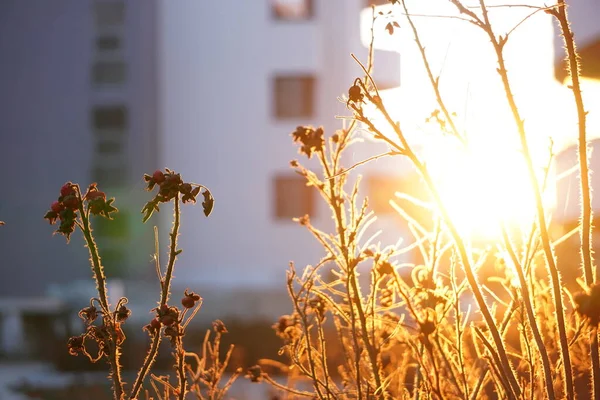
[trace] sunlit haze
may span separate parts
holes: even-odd
[[[467,149],[449,135],[440,132],[439,125],[425,121],[438,106],[408,22],[403,15],[395,15],[402,28],[390,36],[384,31],[385,19],[381,17],[375,27],[377,48],[399,51],[401,55],[401,88],[385,90],[383,96],[393,117],[399,121],[404,132],[416,148],[426,148],[426,152],[420,154],[438,185],[442,196],[459,229],[477,235],[489,236],[495,232],[501,221],[512,223],[530,223],[534,204],[517,129],[498,74],[496,55],[488,38],[482,30],[461,20],[443,16],[459,16],[450,2],[432,1],[408,1],[407,6],[419,31],[433,74],[440,77],[440,91],[449,111],[456,114],[455,118],[459,132],[469,140]],[[571,92],[554,78],[554,51],[552,18],[541,11],[531,16],[532,9],[523,7],[499,7],[490,9],[490,18],[497,35],[505,35],[510,32],[504,55],[519,110],[525,122],[529,144],[540,182],[548,163],[551,138],[555,154],[575,137],[576,122]],[[367,8],[362,15],[363,44],[368,44],[372,12]],[[394,139],[394,133],[385,128],[385,123],[375,110],[370,110],[385,133]],[[489,1],[487,6],[513,4],[523,4],[517,1]],[[587,81],[587,93],[598,93],[600,87]],[[545,197],[552,207],[553,185],[549,185]],[[589,128],[591,138],[596,132],[592,118]],[[530,5],[543,6],[542,1],[529,1]],[[376,10],[386,11],[389,6],[382,6]],[[499,224],[489,224],[491,219]]]

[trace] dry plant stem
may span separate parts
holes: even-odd
[[[507,100],[519,133],[523,155],[527,166],[529,176],[533,189],[538,219],[538,226],[552,284],[557,322],[560,340],[561,352],[564,368],[564,380],[566,388],[566,396],[569,400],[574,398],[574,390],[572,368],[568,344],[560,279],[546,223],[545,211],[538,182],[528,144],[524,123],[514,98],[503,56],[503,47],[507,39],[497,38],[492,28],[484,0],[479,0],[481,6],[483,18],[481,26],[489,36],[497,57],[498,67],[498,72],[501,78]]]
[[[136,399],[142,386],[144,380],[150,369],[152,365],[155,360],[161,340],[161,334],[157,331],[154,335],[152,339],[151,345],[149,350],[144,361],[143,365],[139,371],[135,382],[134,383],[130,397],[130,399]]]
[[[522,302],[525,306],[530,328],[532,332],[539,351],[544,371],[547,399],[555,399],[555,395],[553,385],[551,366],[547,351],[540,333],[536,318],[530,299],[531,299],[526,278],[525,277],[522,266],[519,261],[512,244],[505,226],[502,226],[502,233],[505,246],[514,265],[518,275],[522,298]]]
[[[490,355],[494,361],[489,363],[492,368],[496,368],[501,364],[497,354],[493,347],[478,328],[472,327],[477,336],[482,342],[490,354]],[[508,378],[502,370],[498,368],[496,372],[500,378],[505,391],[505,393],[508,398],[516,400],[521,395],[516,396],[511,387],[510,383],[508,382]]]
[[[164,278],[164,282],[161,282],[162,289],[160,306],[164,306],[167,302],[170,294],[170,287],[174,266],[177,256],[181,251],[177,249],[177,240],[180,224],[180,213],[179,194],[177,194],[174,199],[174,221],[172,231],[170,234],[170,250],[166,273]]]
[[[525,324],[523,321],[522,328],[522,339],[525,344],[527,352],[527,362],[529,367],[530,397],[533,400],[534,393],[535,389],[536,365],[533,356],[531,347],[525,328]]]
[[[281,384],[274,380],[269,376],[267,374],[263,374],[262,378],[268,383],[274,387],[279,389],[285,392],[296,395],[297,396],[308,397],[312,399],[315,397],[315,393],[297,390],[287,386]]]
[[[516,395],[520,396],[521,391],[515,377],[506,353],[503,341],[500,333],[486,303],[474,273],[465,243],[460,233],[454,224],[434,183],[426,168],[420,161],[408,143],[399,125],[395,123],[381,102],[377,102],[376,104],[385,117],[388,123],[394,130],[401,142],[402,146],[392,141],[390,141],[396,149],[405,153],[418,170],[430,191],[437,205],[441,215],[455,243],[466,274],[467,280],[487,324],[497,349],[501,363],[500,367],[508,377],[512,387]],[[359,112],[360,121],[368,125],[371,130],[382,136],[384,135],[366,118]],[[373,97],[366,93],[366,95],[372,103]]]
[[[571,86],[577,110],[578,122],[578,149],[581,189],[581,209],[582,218],[580,227],[581,249],[581,256],[584,269],[585,282],[589,287],[597,280],[596,273],[593,265],[591,243],[592,220],[591,191],[589,180],[589,174],[587,148],[586,113],[583,102],[579,75],[580,67],[572,32],[569,25],[566,8],[564,0],[558,0],[558,7],[551,12],[559,22],[564,40],[569,64],[569,71],[571,79]],[[592,361],[594,398],[600,399],[600,358],[597,333],[593,331],[590,346]]]
[[[341,248],[347,271],[346,271],[349,283],[347,291],[348,298],[351,309],[352,326],[355,345],[357,350],[359,350],[355,329],[354,313],[352,309],[354,305],[358,313],[361,326],[361,335],[368,353],[377,389],[382,387],[381,380],[376,350],[368,337],[368,325],[363,307],[355,273],[356,263],[351,259],[348,246],[346,240],[346,229],[342,206],[341,197],[336,189],[335,180],[327,179],[330,193],[329,193],[334,211],[336,224]],[[319,153],[320,158],[325,170],[327,178],[331,177],[332,173],[328,164],[323,149]],[[360,372],[358,359],[361,355],[357,353],[357,385],[359,392],[359,398],[362,397],[360,386]],[[352,294],[350,288],[352,288]],[[384,398],[386,397],[384,392]]]
[[[443,400],[444,398],[443,394],[441,390],[440,381],[440,371],[433,353],[433,348],[431,343],[427,341],[425,347],[431,361],[435,383],[432,387],[438,398]]]
[[[455,374],[454,369],[449,361],[443,348],[440,342],[438,333],[436,334],[435,339],[437,345],[440,353],[440,356],[444,362],[444,363],[449,374],[451,379],[450,379],[453,384],[457,390],[457,392],[461,394],[461,398],[466,399],[465,395],[462,391],[459,384]]]
[[[446,120],[449,124],[453,135],[464,145],[467,145],[465,138],[459,133],[455,123],[446,106],[442,98],[439,88],[439,78],[434,78],[431,68],[419,35],[415,25],[414,24],[411,16],[407,8],[404,0],[400,1],[405,12],[405,15],[410,25],[413,32],[413,36],[418,47],[430,82],[435,94],[437,102]]]
[[[100,260],[97,247],[94,241],[91,231],[89,221],[89,216],[85,211],[82,204],[79,210],[81,214],[82,225],[84,238],[89,251],[92,264],[94,277],[96,282],[96,287],[98,292],[100,303],[102,310],[106,316],[110,314],[106,285],[106,278]]]
[[[329,400],[330,396],[335,399],[337,397],[331,390],[330,376],[327,364],[326,356],[327,352],[326,348],[326,344],[322,322],[319,319],[317,316],[317,326],[318,332],[321,351],[320,350],[321,356],[321,367],[323,370],[325,384],[326,389],[327,387],[328,395],[327,397]]]
[[[326,385],[318,378],[314,361],[314,358],[312,354],[312,347],[308,321],[306,315],[306,307],[307,301],[304,301],[304,308],[300,309],[300,300],[293,290],[293,283],[294,277],[293,273],[288,273],[288,292],[290,295],[296,311],[302,320],[302,326],[304,333],[304,337],[306,341],[306,347],[308,363],[310,368],[310,377],[315,382],[314,386],[317,394],[320,399],[325,399],[320,386],[327,390]]]
[[[117,336],[113,322],[110,317],[110,312],[106,288],[106,279],[95,242],[90,229],[89,214],[84,210],[79,187],[77,187],[77,194],[80,201],[79,209],[81,217],[84,238],[89,251],[101,307],[104,314],[103,318],[109,329],[111,339],[108,345],[109,349],[109,361],[113,383],[114,396],[115,400],[121,400],[124,394],[121,376],[121,369],[119,357],[120,355],[120,347],[117,343]]]
[[[450,274],[451,280],[452,290],[455,296],[454,301],[455,325],[456,339],[456,346],[458,355],[458,359],[460,367],[461,376],[464,388],[464,394],[467,399],[470,397],[469,392],[469,387],[465,369],[465,364],[462,347],[463,335],[464,330],[461,325],[462,314],[460,310],[460,299],[456,281],[455,262],[452,261],[450,265],[451,270]]]
[[[181,338],[179,338],[175,356],[176,360],[176,364],[178,376],[178,396],[179,400],[184,400],[185,398],[187,388],[186,387],[187,382],[185,374],[185,353],[183,349],[183,344]]]
[[[170,234],[170,250],[166,274],[163,281],[161,281],[161,299],[160,306],[165,305],[168,299],[173,269],[178,252],[177,247],[177,239],[180,223],[179,193],[174,199],[174,220],[172,230]],[[153,336],[149,351],[139,372],[134,383],[130,397],[130,399],[136,399],[142,386],[144,380],[156,358],[161,338],[160,331]]]

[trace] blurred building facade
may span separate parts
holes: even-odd
[[[300,266],[317,263],[324,253],[316,241],[291,218],[308,213],[315,224],[326,228],[332,224],[328,208],[288,167],[289,160],[299,157],[289,135],[298,125],[323,125],[328,132],[343,127],[343,121],[334,117],[350,113],[338,99],[362,72],[349,56],[368,59],[361,21],[370,18],[369,4],[388,8],[386,0],[265,0],[261,1],[135,0],[66,0],[40,1],[3,0],[0,6],[0,164],[4,176],[0,193],[0,219],[8,224],[0,229],[0,268],[6,274],[0,282],[0,297],[41,297],[51,293],[66,300],[88,298],[93,294],[87,252],[77,234],[67,246],[41,218],[67,179],[84,185],[97,181],[108,194],[116,197],[120,215],[111,223],[98,222],[96,229],[108,275],[128,280],[124,294],[149,300],[158,290],[151,257],[153,250],[153,224],[160,225],[163,261],[172,212],[167,207],[144,226],[139,211],[150,195],[144,192],[143,174],[165,166],[182,173],[184,178],[208,186],[217,200],[213,214],[206,220],[200,207],[184,206],[180,245],[184,250],[179,258],[175,283],[177,290],[189,287],[204,296],[206,315],[217,317],[229,312],[241,316],[276,314],[285,304],[284,279],[289,260]],[[378,213],[391,215],[379,219],[380,228],[399,227],[388,202],[395,189],[408,182],[396,173],[400,160],[381,160],[359,170],[367,177],[365,186]],[[594,22],[600,11],[594,0],[578,1],[569,9],[581,49],[593,48],[600,40],[600,29]],[[376,52],[375,80],[383,88],[400,86],[400,54],[382,46]],[[347,166],[374,154],[368,145],[348,154]],[[13,314],[3,328],[17,332],[23,323]],[[143,302],[137,314],[145,318],[153,303]],[[26,312],[51,312],[29,301]],[[18,308],[12,300],[6,308]],[[82,279],[87,285],[73,284]]]
[[[78,234],[68,246],[60,235],[52,236],[53,228],[39,218],[58,196],[59,188],[68,180],[82,184],[83,191],[90,182],[97,182],[111,195],[118,197],[119,218],[108,223],[97,218],[94,222],[97,241],[103,249],[101,255],[108,274],[120,278],[142,276],[152,250],[152,227],[134,223],[145,198],[140,177],[158,164],[158,119],[156,21],[157,4],[143,1],[87,1],[67,0],[27,2],[8,0],[0,3],[0,150],[0,167],[6,172],[0,196],[0,219],[7,223],[0,235],[0,268],[4,274],[0,287],[0,305],[3,353],[18,349],[27,355],[28,350],[23,348],[27,321],[48,321],[48,329],[52,330],[53,315],[61,312],[61,300],[89,298],[94,289],[87,263],[88,255]],[[32,334],[42,334],[38,326]]]
[[[47,294],[61,299],[71,308],[95,293],[85,247],[77,233],[69,245],[41,218],[67,179],[85,186],[94,181],[110,196],[115,196],[120,213],[114,221],[93,221],[107,275],[126,281],[125,288],[111,284],[112,293],[130,295],[135,312],[137,295],[143,298],[139,314],[144,319],[158,289],[151,259],[154,248],[152,225],[160,225],[163,261],[172,211],[166,208],[144,226],[139,211],[150,196],[144,189],[143,174],[165,166],[182,173],[185,179],[208,185],[217,200],[214,212],[207,220],[199,207],[184,206],[176,285],[177,290],[187,287],[201,292],[210,315],[275,315],[285,304],[284,279],[289,260],[301,266],[317,263],[323,254],[313,237],[291,219],[309,212],[316,224],[330,224],[328,209],[289,168],[289,160],[299,157],[289,135],[299,124],[323,125],[329,131],[343,127],[334,116],[349,114],[338,98],[362,72],[349,56],[352,52],[365,61],[368,53],[360,40],[360,12],[371,3],[363,0],[269,0],[259,1],[65,0],[28,2],[7,0],[0,3],[0,168],[5,171],[0,196],[0,219],[7,223],[0,230],[0,266],[6,275],[0,282],[0,295],[7,300],[1,310],[4,348],[18,348],[23,343],[9,339],[25,328],[21,316],[58,313],[61,302],[43,308]],[[382,87],[399,85],[399,53],[377,51],[381,66],[374,75]],[[274,302],[256,298],[270,293]]]
[[[338,99],[361,73],[360,67],[349,57],[352,52],[366,62],[366,50],[360,40],[360,12],[369,5],[365,0],[278,0],[243,2],[235,1],[203,2],[186,0],[177,2],[159,2],[161,123],[161,141],[159,145],[163,164],[210,187],[216,199],[214,214],[205,220],[200,209],[183,208],[185,218],[180,241],[183,250],[178,278],[226,287],[244,286],[281,287],[289,261],[295,261],[301,267],[308,263],[316,264],[324,253],[315,239],[291,218],[309,214],[314,222],[322,226],[332,221],[328,208],[289,166],[289,160],[300,158],[289,134],[299,125],[323,125],[328,133],[343,126],[337,115],[348,115],[348,111]],[[399,83],[399,53],[382,51],[377,54],[382,64],[376,76],[382,84],[396,87]]]
[[[2,269],[13,273],[1,285],[2,295],[30,296],[42,294],[48,284],[61,283],[89,277],[90,272],[86,265],[87,253],[77,235],[73,235],[73,242],[67,246],[61,236],[52,237],[52,228],[39,223],[39,217],[58,196],[60,186],[68,180],[82,184],[83,191],[90,182],[97,182],[111,195],[116,196],[121,215],[111,225],[95,220],[98,240],[105,249],[102,255],[109,273],[118,276],[129,276],[128,269],[139,270],[139,264],[147,264],[152,246],[151,227],[138,228],[136,221],[145,197],[140,176],[158,164],[157,143],[158,139],[157,86],[156,5],[151,2],[77,1],[64,0],[28,3],[10,0],[0,3],[0,85],[2,89],[0,127],[1,168],[8,172],[4,185],[14,189],[1,191],[0,212],[7,228],[1,233]]]

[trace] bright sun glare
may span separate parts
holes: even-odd
[[[424,121],[438,105],[423,67],[423,60],[409,28],[392,36],[381,34],[382,42],[375,41],[376,47],[388,50],[394,48],[401,53],[401,88],[384,91],[382,95],[395,119],[399,121],[410,142],[423,151],[419,152],[436,183],[441,196],[457,227],[467,235],[486,238],[499,236],[501,223],[523,226],[532,222],[535,204],[516,126],[497,72],[497,60],[488,39],[469,24],[449,18],[414,17],[432,69],[440,77],[440,90],[449,112],[455,112],[459,131],[467,137],[469,144],[467,149],[451,136],[433,130]],[[512,30],[529,12],[525,7],[520,14],[514,7],[493,8],[492,21],[498,34],[512,33],[505,49],[505,58],[521,114],[525,121],[536,172],[541,186],[548,161],[550,137],[559,142],[561,135],[573,135],[572,128],[567,128],[565,114],[557,109],[568,97],[566,89],[554,79],[554,53],[552,20],[542,13],[530,17],[516,29]],[[448,7],[448,2],[433,1],[407,1],[412,13],[422,15],[454,15],[456,11]],[[370,10],[365,10],[363,17],[363,33],[370,33]],[[553,179],[550,175],[546,199],[553,198]],[[372,118],[382,127],[386,124],[375,111]],[[491,1],[487,3],[509,4],[509,0]],[[530,4],[542,5],[540,1],[534,0]],[[400,20],[407,27],[409,22]]]
[[[518,152],[503,145],[501,141],[482,141],[478,143],[470,143],[468,150],[457,144],[455,139],[443,138],[438,146],[428,148],[424,156],[428,169],[437,185],[438,190],[448,211],[460,231],[465,235],[487,238],[498,236],[501,223],[509,225],[531,223],[533,212],[534,199],[522,156]]]

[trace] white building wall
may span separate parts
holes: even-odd
[[[568,7],[568,15],[571,22],[571,29],[573,30],[578,47],[582,47],[597,39],[600,34],[600,26],[599,22],[600,16],[600,3],[596,0],[573,0],[567,1]],[[560,38],[560,42],[562,45],[562,38]]]
[[[322,81],[322,29],[321,2],[314,18],[305,22],[286,22],[272,20],[268,1],[254,2],[225,1],[211,2],[185,1],[161,3],[159,24],[161,32],[160,78],[162,139],[160,149],[164,165],[181,172],[184,178],[207,185],[215,195],[216,203],[214,212],[207,220],[203,217],[201,207],[183,207],[184,219],[180,244],[184,251],[181,255],[178,276],[189,281],[227,285],[274,284],[280,287],[288,261],[295,260],[299,265],[318,261],[320,253],[314,241],[306,231],[292,222],[274,221],[271,179],[275,173],[289,171],[288,162],[297,155],[289,134],[298,125],[316,121],[275,121],[272,111],[271,77],[278,72],[300,72],[317,73],[319,93]],[[317,96],[316,110],[321,106],[321,96]]]

